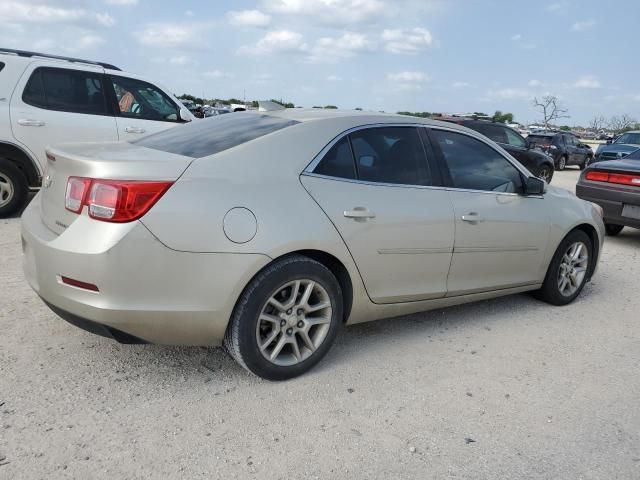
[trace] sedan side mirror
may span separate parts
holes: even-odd
[[[546,182],[540,178],[534,177],[526,177],[524,184],[524,195],[541,195],[545,193],[546,187]]]
[[[189,122],[192,121],[192,117],[189,114],[188,110],[181,108],[179,114],[180,112],[180,119],[185,122]]]

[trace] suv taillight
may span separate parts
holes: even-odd
[[[143,216],[157,202],[174,182],[114,180],[93,179],[78,177],[69,177],[65,197],[65,208],[75,213],[80,213],[86,204],[89,216],[97,220],[120,223],[133,221]]]

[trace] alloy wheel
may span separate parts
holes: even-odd
[[[589,258],[588,248],[584,243],[579,241],[571,244],[563,256],[558,271],[558,288],[561,294],[566,297],[572,296],[581,286],[585,278],[588,266]]]
[[[10,203],[13,198],[14,194],[14,187],[13,183],[10,178],[1,172],[0,173],[0,207],[4,207],[6,205]]]
[[[331,326],[332,312],[331,300],[327,291],[320,283],[307,279],[302,279],[289,282],[278,288],[269,298],[263,307],[259,316],[256,328],[256,339],[258,348],[263,356],[272,363],[281,366],[290,366],[302,362],[311,356],[325,340]]]
[[[552,176],[552,172],[550,168],[545,166],[540,169],[539,174],[539,178],[543,179],[545,182],[550,183]]]

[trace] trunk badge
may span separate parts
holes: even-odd
[[[52,183],[52,179],[50,175],[46,175],[43,180],[42,183],[43,188],[45,188],[45,189],[50,187]]]

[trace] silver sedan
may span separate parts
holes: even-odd
[[[404,116],[327,110],[269,110],[213,117],[152,135],[132,143],[70,144],[48,149],[49,166],[42,189],[23,215],[24,272],[32,287],[57,315],[84,329],[126,343],[201,345],[224,344],[233,357],[252,373],[271,380],[289,379],[308,370],[326,354],[342,326],[527,291],[549,303],[560,306],[573,301],[594,273],[605,233],[600,208],[539,180],[492,141],[464,127]]]

